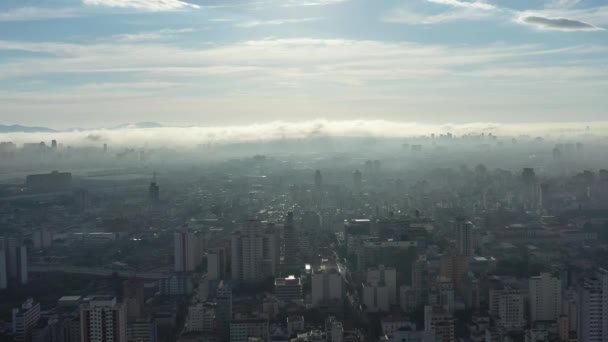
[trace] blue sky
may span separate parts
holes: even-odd
[[[608,2],[593,0],[284,0],[1,0],[0,5],[0,122],[59,127],[96,127],[127,122],[154,121],[178,125],[228,125],[266,122],[275,120],[300,121],[321,118],[333,120],[368,119],[432,123],[582,121],[607,120],[608,111]]]

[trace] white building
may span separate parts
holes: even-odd
[[[499,289],[490,289],[490,313],[497,321],[499,326],[508,330],[513,329],[522,329],[526,323],[524,316],[525,305],[524,304],[524,292],[518,289],[507,286]]]
[[[537,321],[555,321],[559,317],[561,309],[562,294],[561,287],[561,281],[557,278],[553,277],[548,273],[541,273],[540,275],[529,279],[529,291],[530,313],[530,318],[532,322]]]
[[[386,267],[383,265],[373,268],[368,268],[366,276],[366,282],[369,284],[378,284],[383,283],[388,289],[389,303],[392,305],[397,304],[396,272],[395,268],[391,267]]]
[[[195,270],[198,265],[202,262],[204,254],[204,238],[202,233],[190,231],[180,231],[174,233],[174,254],[175,272],[190,272]]]
[[[343,297],[343,279],[340,273],[338,266],[334,264],[322,263],[320,267],[312,274],[312,303],[315,305],[332,302],[342,301]]]
[[[280,247],[278,234],[273,227],[263,227],[261,222],[257,220],[249,220],[241,230],[233,233],[232,237],[231,254],[231,271],[233,280],[260,280],[274,275],[280,259]]]
[[[126,311],[123,305],[117,301],[115,297],[111,296],[94,296],[89,298],[86,298],[80,309],[81,331],[81,342],[127,342],[127,328]]]

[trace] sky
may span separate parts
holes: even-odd
[[[436,124],[566,122],[608,121],[608,1],[596,0],[224,0],[0,0],[0,124],[20,124],[61,128],[79,127],[96,128],[131,122],[152,121],[178,126],[223,126],[318,120],[383,120],[390,122]]]

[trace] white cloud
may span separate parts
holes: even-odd
[[[88,5],[121,8],[129,8],[148,11],[168,11],[189,8],[201,8],[198,5],[179,0],[82,0],[83,4]]]
[[[310,18],[305,18],[283,19],[268,20],[252,21],[248,21],[234,25],[238,27],[248,28],[260,26],[275,26],[289,24],[295,24],[311,22],[318,21],[323,18],[317,17],[308,17]]]
[[[472,1],[446,0],[425,0],[429,2],[440,4],[447,5],[455,7],[464,8],[483,10],[492,10],[496,9],[496,6],[480,1]]]
[[[19,21],[30,21],[54,19],[71,18],[83,15],[75,9],[69,8],[62,8],[58,9],[35,7],[22,7],[9,10],[4,12],[0,12],[0,22]]]
[[[310,6],[322,6],[333,5],[349,1],[350,0],[282,0],[283,2],[282,6],[285,7],[289,7]]]
[[[130,43],[163,40],[175,37],[177,35],[183,33],[187,33],[194,32],[194,28],[184,28],[180,29],[164,29],[155,31],[143,32],[127,34],[119,34],[103,40],[107,40],[119,42],[126,42]]]

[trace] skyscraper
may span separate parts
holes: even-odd
[[[300,260],[299,255],[298,239],[297,232],[295,228],[293,216],[293,212],[288,212],[285,219],[284,230],[284,264],[291,265],[298,264]]]
[[[578,341],[585,342],[593,342],[608,341],[608,271],[604,269],[599,269],[594,276],[582,279],[578,289],[578,300],[577,304],[578,312]]]
[[[143,316],[144,304],[145,299],[144,296],[144,282],[139,279],[128,279],[123,282],[122,295],[128,321],[130,322],[135,321]]]
[[[321,190],[323,186],[323,179],[322,174],[320,170],[316,170],[315,173],[314,180],[315,184],[315,188],[318,190]]]
[[[280,257],[280,249],[278,235],[273,227],[264,227],[260,221],[252,219],[247,221],[243,228],[232,235],[232,252],[231,265],[232,279],[237,280],[261,280],[268,277],[273,276],[276,272]]]
[[[362,175],[360,171],[359,170],[355,170],[353,173],[353,192],[356,194],[360,193],[362,190]]]
[[[201,263],[204,255],[203,253],[204,249],[204,237],[202,233],[199,232],[187,231],[174,232],[174,254],[175,272],[190,272],[195,270],[197,266]]]
[[[154,172],[153,178],[151,182],[150,183],[148,192],[149,200],[152,202],[157,202],[159,199],[159,187],[156,180],[156,173]]]
[[[40,318],[40,304],[34,302],[32,298],[28,298],[19,308],[14,308],[12,312],[12,331],[15,341],[22,342],[30,342],[32,331]]]
[[[95,296],[87,298],[81,306],[80,312],[81,322],[81,342],[127,342],[127,336],[126,330],[127,324],[125,309],[123,305],[113,296]]]
[[[531,277],[529,281],[530,318],[532,322],[537,321],[555,321],[559,316],[561,309],[562,296],[561,285],[561,281],[557,278],[553,277],[548,273],[542,273],[539,276]]]
[[[472,234],[473,224],[463,218],[458,218],[456,221],[456,238],[457,248],[458,252],[462,255],[469,256],[473,256],[473,251]]]
[[[19,238],[15,237],[3,236],[5,237],[0,237],[0,254],[4,254],[0,258],[0,263],[4,263],[0,267],[0,289],[6,281],[7,286],[11,281],[15,284],[27,284],[28,280],[27,246],[23,245]]]

